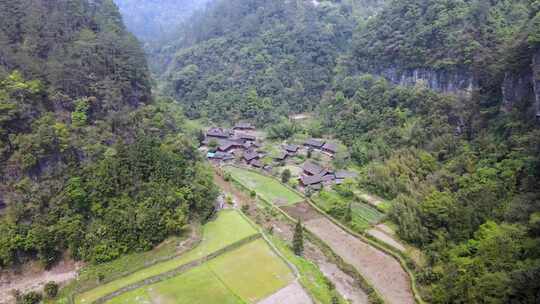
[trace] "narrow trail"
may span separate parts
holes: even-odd
[[[78,269],[83,265],[72,261],[63,261],[51,269],[46,271],[23,271],[23,273],[14,277],[9,277],[5,275],[0,276],[0,304],[14,303],[16,301],[12,296],[12,290],[18,290],[26,292],[41,290],[47,282],[53,281],[61,285],[75,278],[76,278]]]

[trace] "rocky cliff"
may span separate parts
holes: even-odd
[[[409,86],[420,84],[423,84],[432,89],[441,92],[456,93],[470,95],[470,94],[476,86],[472,73],[465,71],[455,71],[451,72],[442,70],[436,70],[423,68],[402,70],[402,69],[396,67],[392,67],[381,70],[378,73],[393,83],[398,85]]]
[[[540,120],[540,49],[535,52],[535,53],[533,57],[533,63],[532,67],[533,75],[532,81],[533,79],[533,85],[535,97],[535,104],[536,116],[537,120]]]

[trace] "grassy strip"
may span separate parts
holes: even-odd
[[[179,257],[168,260],[129,274],[119,279],[100,286],[99,287],[85,292],[76,296],[77,303],[85,302],[90,303],[101,297],[124,287],[171,270],[207,255],[241,239],[257,233],[257,231],[236,212],[237,211],[222,211],[215,220],[207,223],[203,228],[204,239],[196,248]]]
[[[303,197],[283,186],[281,182],[260,174],[255,171],[245,170],[233,166],[229,166],[224,169],[242,183],[249,187],[266,200],[274,203],[277,201],[284,201],[286,205],[291,205],[302,201]]]
[[[417,284],[417,279],[415,273],[411,270],[416,268],[415,264],[412,259],[403,253],[386,244],[379,241],[374,238],[356,233],[322,210],[310,199],[306,197],[306,200],[314,209],[331,221],[352,235],[362,240],[376,248],[396,258],[401,265],[405,270],[409,276],[411,281],[411,287],[416,302],[420,304],[426,304],[421,297]],[[377,293],[371,284],[362,277],[363,281],[377,294],[379,299],[382,301],[382,297]],[[282,185],[304,197],[304,195],[295,189],[290,188],[288,185]],[[278,210],[291,220],[296,221],[282,210],[274,206]],[[249,169],[244,169],[256,172],[262,175],[262,173]],[[249,191],[250,189],[242,185],[245,188]],[[275,177],[267,176],[271,179]],[[369,290],[365,291],[369,294]],[[270,202],[266,202],[272,205]]]
[[[120,289],[105,295],[90,303],[102,304],[122,294],[138,289],[142,287],[171,279],[201,265],[239,248],[261,237],[260,233],[245,238],[218,250],[206,256],[182,265],[176,268],[145,279],[141,281],[125,286]]]
[[[121,295],[112,299],[107,304],[149,303],[155,298],[164,303],[190,304],[195,303],[212,303],[235,304],[248,304],[236,295],[216,276],[212,272],[208,267],[203,265],[171,279],[151,286],[151,288],[141,288]]]

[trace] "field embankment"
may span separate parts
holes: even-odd
[[[333,251],[347,263],[355,267],[360,274],[365,278],[387,303],[403,304],[416,303],[411,287],[411,279],[399,262],[394,257],[358,238],[342,228],[320,213],[308,203],[289,204],[280,208],[292,217],[303,221],[306,228],[308,230],[332,248]],[[247,177],[258,173],[238,168],[227,167],[226,171],[232,174],[234,178],[246,187],[255,191],[259,190],[241,182]],[[273,178],[258,174],[257,179],[276,182]],[[273,187],[273,191],[293,191],[280,184],[281,188]]]

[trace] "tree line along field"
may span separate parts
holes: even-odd
[[[77,295],[75,297],[75,303],[92,303],[98,299],[124,287],[161,274],[208,255],[236,242],[254,235],[258,233],[253,226],[235,211],[220,211],[216,219],[203,226],[203,238],[200,244],[195,248],[181,256],[140,270],[126,276]]]

